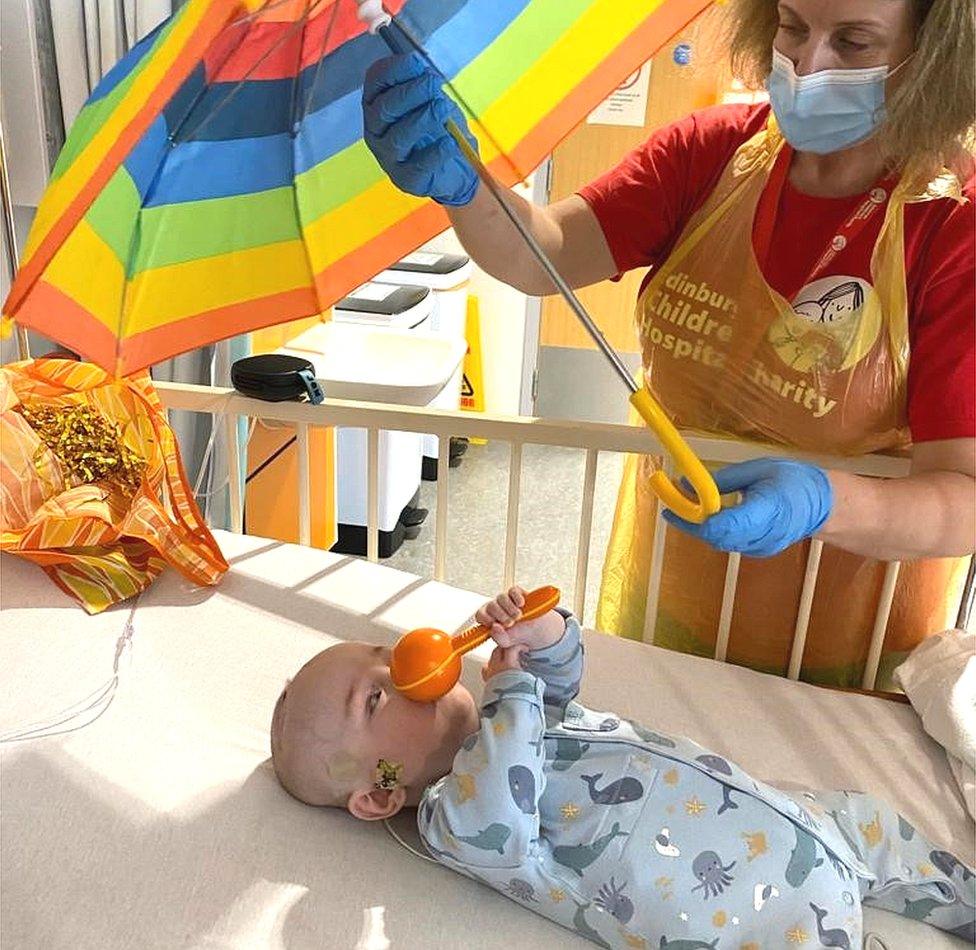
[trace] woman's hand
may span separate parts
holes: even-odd
[[[757,557],[768,557],[779,553],[793,544],[817,533],[825,525],[833,506],[833,492],[828,474],[818,467],[800,462],[781,459],[757,459],[723,468],[713,475],[720,493],[741,492],[743,497],[739,504],[723,509],[700,524],[689,523],[670,511],[664,511],[664,518],[676,527],[722,551],[737,552]]]
[[[874,478],[834,470],[827,472],[813,465],[779,459],[759,459],[727,467],[714,474],[720,493],[742,491],[742,502],[712,515],[701,525],[690,524],[667,511],[663,515],[669,523],[719,549],[760,557],[775,555],[794,543],[816,534],[820,540],[855,554],[887,561],[971,555],[976,547],[976,441],[968,438],[921,443],[913,448],[910,474],[904,477]]]
[[[444,206],[463,206],[471,202],[478,188],[477,174],[445,127],[448,120],[453,120],[477,152],[477,142],[470,134],[464,117],[457,106],[442,90],[442,78],[436,74],[417,52],[379,60],[367,71],[363,92],[364,140],[385,172],[401,190],[416,196],[432,198]]]
[[[500,647],[522,646],[529,650],[543,649],[556,643],[562,636],[565,629],[565,621],[559,613],[551,611],[531,621],[520,622],[525,602],[525,591],[516,585],[490,601],[475,614],[475,621],[490,629],[492,637]]]

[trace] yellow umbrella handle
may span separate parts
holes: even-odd
[[[652,489],[665,505],[686,521],[700,523],[720,510],[721,504],[719,492],[713,478],[669,419],[658,402],[644,386],[630,396],[631,403],[658,438],[674,461],[677,468],[688,480],[696,492],[698,500],[694,502],[678,489],[664,472],[659,470],[652,475],[650,481]]]

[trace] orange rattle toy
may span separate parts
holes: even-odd
[[[394,686],[409,699],[419,702],[433,702],[448,693],[459,680],[461,672],[461,657],[487,640],[490,635],[490,627],[476,625],[452,637],[442,631],[430,628],[415,629],[401,637],[393,650],[390,669]],[[519,622],[536,619],[555,607],[560,599],[560,590],[551,586],[544,586],[527,594]]]

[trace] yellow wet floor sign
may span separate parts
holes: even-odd
[[[465,335],[468,346],[463,365],[460,406],[463,410],[483,412],[485,403],[481,337],[479,300],[475,295],[468,296],[466,315]],[[485,444],[485,440],[471,439],[473,444]]]

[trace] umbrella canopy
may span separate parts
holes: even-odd
[[[389,54],[383,40],[364,31],[353,0],[193,0],[137,46],[102,80],[75,122],[37,214],[3,314],[41,332],[112,372],[122,375],[218,339],[322,312],[359,284],[445,228],[448,219],[437,204],[402,194],[390,183],[362,141],[361,89],[368,64]],[[617,84],[709,4],[703,0],[388,0],[386,7],[425,49],[467,111],[487,166],[507,185],[524,177]]]

